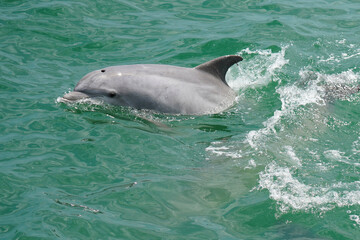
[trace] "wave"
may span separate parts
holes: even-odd
[[[321,44],[324,49],[330,45],[339,48],[341,53],[328,53],[310,59],[317,59],[310,64],[297,70],[291,63],[292,52],[295,47],[291,44],[282,46],[279,51],[265,50],[251,50],[247,48],[239,53],[245,60],[238,66],[233,67],[227,76],[229,84],[232,88],[239,92],[238,105],[239,110],[254,111],[241,106],[247,104],[249,91],[258,102],[253,104],[261,104],[265,94],[272,95],[272,102],[280,102],[270,116],[264,119],[260,127],[254,127],[244,134],[243,140],[225,141],[214,141],[206,149],[208,159],[219,158],[233,159],[243,170],[260,169],[257,190],[268,190],[270,199],[276,202],[279,215],[295,211],[302,211],[320,214],[338,207],[350,207],[360,205],[360,182],[356,176],[360,171],[360,165],[358,161],[360,145],[359,134],[356,117],[351,116],[351,112],[358,108],[359,98],[360,75],[357,66],[351,66],[350,62],[359,57],[359,49],[345,40],[340,40],[333,42],[315,42],[314,46]],[[350,220],[358,224],[359,217],[354,210],[349,216]],[[343,68],[339,71],[335,63],[351,67]],[[257,110],[264,111],[269,109],[259,108]]]
[[[278,52],[273,52],[269,49],[263,50],[251,50],[247,48],[243,50],[238,53],[239,55],[244,57],[245,60],[239,64],[237,68],[235,66],[229,70],[228,85],[236,91],[243,90],[249,87],[256,87],[266,85],[272,81],[281,81],[277,74],[287,63],[288,65],[289,60],[285,58],[285,53],[289,46],[290,45],[286,45]]]
[[[286,213],[291,210],[295,211],[297,210],[317,212],[320,211],[328,211],[336,207],[342,207],[347,206],[360,205],[360,181],[356,181],[351,183],[346,183],[338,182],[325,187],[322,186],[306,184],[297,179],[296,175],[293,171],[286,167],[280,167],[277,163],[273,162],[266,167],[265,171],[261,172],[259,176],[259,189],[268,189],[271,199],[275,200],[281,213]]]

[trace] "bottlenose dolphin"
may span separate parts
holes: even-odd
[[[168,65],[146,64],[113,66],[94,71],[87,74],[78,82],[73,91],[64,95],[61,101],[70,102],[86,99],[98,98],[107,103],[114,105],[127,106],[138,109],[147,109],[162,113],[176,114],[197,115],[218,113],[233,105],[236,95],[234,91],[229,87],[225,80],[226,73],[232,65],[242,60],[242,56],[230,55],[217,58],[193,68],[188,68]]]

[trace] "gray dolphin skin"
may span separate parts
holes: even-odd
[[[67,102],[72,102],[87,99],[99,99],[104,102],[112,105],[127,106],[137,109],[149,109],[160,113],[194,115],[198,115],[218,113],[228,108],[234,104],[236,94],[228,85],[225,80],[226,73],[231,66],[237,62],[242,61],[242,57],[235,55],[230,55],[217,58],[193,68],[188,68],[168,65],[146,64],[112,66],[91,72],[84,76],[78,83],[72,92],[67,93],[63,96],[62,101]]]

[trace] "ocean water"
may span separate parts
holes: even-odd
[[[95,1],[1,0],[0,12],[0,239],[360,239],[360,94],[356,91],[360,83],[360,2],[356,0],[295,0],[217,1],[101,0]],[[238,94],[235,106],[219,114],[200,116],[176,116],[116,107],[86,104],[66,105],[56,99],[71,90],[82,76],[91,71],[111,65],[144,63],[167,64],[192,67],[228,53],[241,55],[244,60],[229,70],[226,81]]]

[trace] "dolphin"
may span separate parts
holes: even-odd
[[[66,94],[62,97],[61,101],[66,102],[74,102],[86,99],[99,99],[104,102],[112,105],[127,106],[137,109],[146,109],[161,113],[172,114],[195,115],[199,115],[219,113],[233,105],[235,100],[236,94],[228,85],[225,80],[226,73],[231,66],[236,63],[243,60],[241,56],[233,55],[229,55],[217,58],[193,68],[188,68],[168,65],[150,64],[143,64],[112,66],[91,72],[86,75],[78,82],[73,91]]]

